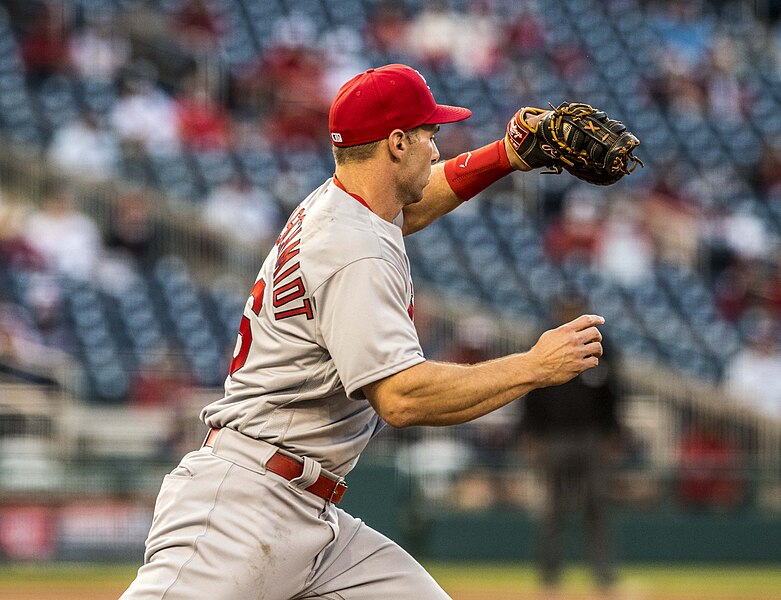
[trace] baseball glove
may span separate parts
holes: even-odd
[[[519,110],[508,123],[507,134],[508,142],[522,162],[531,168],[548,167],[547,173],[560,173],[564,170],[589,183],[597,185],[611,185],[644,163],[632,153],[641,142],[619,121],[608,118],[605,112],[598,110],[587,104],[562,102],[557,108],[550,105],[551,111],[533,126],[528,121],[529,116],[545,114],[547,110],[529,107]]]

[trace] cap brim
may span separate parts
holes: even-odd
[[[470,109],[455,106],[443,105],[438,105],[432,116],[423,123],[428,125],[456,122],[466,119],[471,116],[472,112]]]

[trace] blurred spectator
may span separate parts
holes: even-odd
[[[326,91],[323,66],[319,56],[314,52],[301,47],[279,47],[268,54],[263,62],[259,75],[266,78],[266,85],[270,93],[270,103],[266,120],[267,134],[278,144],[284,147],[296,147],[302,143],[307,146],[314,142],[320,145],[323,139],[328,139],[326,132],[328,109],[331,100]]]
[[[409,20],[405,12],[403,5],[393,0],[384,0],[375,7],[367,24],[365,34],[368,44],[379,53],[393,57],[399,56],[406,52],[407,30],[409,26]]]
[[[202,216],[203,221],[207,228],[225,233],[242,245],[253,248],[259,248],[268,243],[273,235],[277,233],[282,224],[281,216],[272,197],[266,192],[251,185],[246,177],[236,175],[230,181],[214,190],[207,198],[203,207]]]
[[[426,4],[421,12],[416,15],[411,19],[407,32],[407,50],[414,58],[416,63],[427,70],[440,71],[452,65],[454,49],[461,43],[460,36],[462,30],[461,21],[464,16],[451,10],[443,0],[436,0]]]
[[[522,58],[535,57],[543,46],[545,41],[545,29],[542,16],[532,9],[522,5],[517,13],[509,24],[507,45],[511,57]]]
[[[48,155],[51,162],[71,176],[100,180],[107,179],[115,175],[116,167],[120,160],[119,145],[116,135],[100,126],[95,115],[83,113],[78,119],[67,123],[55,132],[48,150]]]
[[[365,56],[363,40],[358,33],[348,27],[340,27],[323,34],[321,41],[325,65],[325,71],[323,76],[324,88],[324,93],[327,98],[333,98],[342,84],[357,74],[371,67]]]
[[[467,77],[485,77],[497,72],[504,59],[504,47],[507,41],[504,21],[491,6],[489,0],[477,0],[469,3],[467,12],[458,21],[458,43],[454,44],[451,50],[454,66],[458,72]]]
[[[763,147],[763,151],[760,159],[757,165],[754,180],[758,193],[765,197],[772,197],[777,198],[781,197],[781,147],[772,142]]]
[[[21,35],[20,44],[22,57],[24,61],[29,81],[36,86],[51,75],[62,73],[69,65],[69,11],[66,4],[57,0],[37,3],[35,15],[28,29]]]
[[[682,58],[679,54],[671,53],[662,55],[659,60],[659,70],[652,79],[650,90],[651,97],[663,109],[677,115],[697,116],[701,117],[706,114],[706,101],[705,84],[702,78],[702,73],[694,71]]]
[[[220,27],[219,21],[209,8],[216,3],[210,3],[204,0],[184,0],[175,12],[172,20],[176,34],[181,43],[190,49],[202,51],[215,48],[219,39]]]
[[[775,260],[766,262],[765,276],[762,283],[761,290],[763,305],[773,318],[777,320],[781,319],[781,264],[777,257]]]
[[[110,122],[122,140],[132,145],[138,145],[151,152],[165,152],[175,150],[179,144],[176,112],[174,104],[168,95],[156,86],[154,68],[144,63],[134,65],[130,72],[126,74],[120,88],[120,94],[110,114]]]
[[[133,406],[144,407],[152,407],[159,406],[175,408],[188,398],[186,393],[194,384],[191,374],[180,352],[166,344],[146,354],[144,364],[140,366],[134,377],[129,394],[129,401]]]
[[[623,196],[618,196],[610,203],[607,217],[603,225],[602,232],[596,251],[596,264],[603,275],[626,286],[635,286],[647,281],[652,277],[655,257],[655,249],[642,221],[641,206]]]
[[[749,344],[733,357],[727,366],[724,379],[726,389],[735,399],[752,408],[758,413],[781,421],[781,380],[778,376],[781,371],[781,351],[779,347],[779,322],[769,315],[761,315],[758,319],[749,335]]]
[[[132,191],[123,191],[119,196],[106,233],[104,252],[96,273],[95,282],[102,289],[117,296],[137,284],[139,273],[149,269],[157,258],[160,247],[157,224],[151,218],[148,200],[140,193]]]
[[[714,283],[715,304],[725,318],[739,324],[746,318],[751,318],[752,308],[774,313],[777,290],[774,286],[778,265],[774,263],[774,248],[777,242],[774,237],[767,229],[764,221],[744,208],[712,218],[708,224],[704,258],[708,261],[711,277]]]
[[[48,273],[36,273],[31,274],[27,281],[22,300],[22,304],[26,307],[30,314],[31,322],[35,328],[36,336],[42,345],[49,348],[70,352],[74,351],[75,337],[67,319],[63,318],[65,307],[62,289],[56,276]]]
[[[120,194],[115,211],[110,223],[105,242],[106,247],[116,253],[127,255],[142,268],[151,265],[157,257],[159,242],[155,225],[150,214],[149,200],[140,193],[129,191]]]
[[[112,23],[108,15],[104,15],[95,23],[85,25],[81,30],[74,33],[70,40],[69,49],[69,55],[74,68],[78,75],[84,79],[105,82],[114,82],[119,72],[127,63],[130,58],[131,48],[129,41],[122,33],[123,30]]]
[[[592,262],[602,238],[603,229],[602,220],[602,201],[599,195],[587,188],[578,186],[571,189],[564,197],[561,212],[547,224],[544,233],[544,244],[547,255],[554,263],[561,263],[567,259],[588,263]]]
[[[749,207],[744,206],[722,216],[724,221],[720,229],[726,246],[734,256],[750,260],[762,260],[768,258],[772,247],[772,239],[768,233],[765,222],[752,212]]]
[[[457,323],[453,345],[446,354],[444,360],[464,364],[472,364],[494,358],[499,355],[496,346],[496,339],[498,332],[495,322],[490,318],[480,315],[474,315],[460,319]]]
[[[748,309],[753,300],[757,275],[756,263],[736,259],[715,274],[714,291],[714,301],[720,315],[730,322],[738,323]]]
[[[229,118],[222,108],[212,100],[204,82],[194,77],[185,80],[182,91],[175,101],[175,109],[177,117],[178,135],[183,145],[187,148],[198,151],[224,150],[228,147],[229,129]]]
[[[255,61],[233,67],[230,72],[227,84],[227,95],[226,102],[228,108],[240,126],[251,123],[255,129],[260,130],[256,122],[259,117],[266,111],[270,100],[270,95],[261,81],[257,76],[258,67]]]
[[[745,69],[740,59],[738,46],[735,40],[729,36],[723,35],[715,38],[709,54],[706,68],[707,76],[705,82],[706,91],[709,109],[709,114],[716,118],[724,118],[735,119],[738,115],[745,114],[751,100],[752,90],[746,86],[744,74]]]
[[[59,362],[58,358],[48,349],[42,346],[38,337],[28,325],[25,316],[17,306],[10,304],[0,304],[0,378],[8,379],[12,382],[23,382],[41,385],[55,385],[57,382],[50,372]]]
[[[743,497],[743,483],[740,477],[740,459],[737,447],[730,439],[705,422],[688,427],[680,439],[676,489],[678,498],[686,507],[693,508],[725,509],[737,507]]]
[[[452,67],[461,75],[469,78],[487,76],[497,72],[505,55],[503,51],[507,42],[505,22],[492,7],[490,2],[479,0],[469,3],[466,12],[452,10],[445,1],[427,2],[421,11],[410,19],[406,32],[407,50],[419,63],[434,71],[441,71]]]
[[[24,226],[27,216],[27,208],[5,202],[0,196],[0,267],[9,266],[19,268],[34,269],[43,267],[45,263],[44,259],[27,241],[24,235]],[[0,295],[1,299],[6,290],[1,290]]]
[[[46,260],[49,266],[59,272],[76,279],[88,280],[94,272],[102,252],[102,240],[98,228],[90,217],[77,209],[72,193],[66,190],[58,190],[51,194],[44,200],[41,210],[28,218],[25,228],[25,238],[28,244]]]
[[[233,107],[241,114],[248,117],[260,117],[265,136],[279,149],[321,148],[328,141],[327,122],[330,103],[332,99],[326,76],[327,65],[323,60],[319,49],[312,46],[316,38],[316,30],[310,19],[299,14],[277,21],[278,27],[274,45],[252,63],[232,72],[230,96]]]
[[[764,319],[778,320],[781,315],[781,265],[776,261],[756,259],[730,253],[728,255],[729,260],[724,268],[714,273],[714,302],[721,315],[727,320],[736,324],[740,329],[753,335],[752,331],[756,326],[755,322],[758,313]]]
[[[656,3],[654,14],[651,20],[651,25],[658,34],[663,44],[663,51],[676,55],[688,65],[694,66],[702,62],[711,45],[713,30],[713,21],[704,13],[702,0],[691,0],[685,3],[677,2],[664,2]]]
[[[576,507],[584,513],[589,562],[598,585],[604,592],[614,583],[615,575],[609,540],[608,514],[612,479],[611,469],[616,462],[621,442],[621,428],[617,414],[619,400],[617,372],[618,360],[612,349],[603,342],[606,350],[597,367],[560,386],[535,390],[525,397],[521,433],[526,440],[530,459],[540,474],[546,493],[538,540],[541,578],[546,586],[555,590],[561,583],[563,531],[565,519]],[[553,310],[552,319],[556,325],[569,321],[587,311],[585,302],[575,294],[563,293]]]
[[[699,208],[693,200],[682,195],[678,183],[678,174],[673,169],[667,170],[668,165],[664,164],[661,168],[665,171],[665,176],[655,180],[653,188],[647,191],[642,201],[643,207],[643,221],[653,241],[657,261],[696,267],[700,245],[702,223],[700,219]]]

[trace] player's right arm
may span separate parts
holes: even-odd
[[[363,392],[382,419],[393,427],[454,425],[470,421],[493,411],[537,388],[562,384],[588,369],[596,366],[602,353],[601,334],[597,327],[604,323],[604,319],[596,315],[584,315],[557,328],[545,332],[528,352],[470,365],[425,361],[376,382],[363,386]]]

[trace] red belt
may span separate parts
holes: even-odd
[[[321,498],[334,504],[339,504],[348,487],[342,479],[336,480],[322,473],[315,482],[305,489],[309,492]],[[303,463],[277,451],[266,463],[265,468],[270,471],[290,481],[301,476],[303,472]],[[212,447],[220,428],[211,428],[202,446]]]

